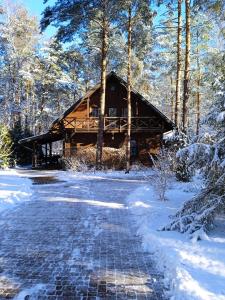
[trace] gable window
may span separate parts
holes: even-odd
[[[92,117],[99,117],[99,108],[97,107],[92,107],[91,116]]]
[[[123,108],[122,111],[122,117],[127,117],[127,108]]]
[[[113,85],[111,85],[111,91],[115,91],[116,89],[117,88]]]
[[[117,109],[115,108],[109,108],[109,117],[116,117],[117,115]]]

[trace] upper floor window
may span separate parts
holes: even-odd
[[[127,110],[128,112],[127,108],[123,108],[122,111],[122,117],[127,117]]]
[[[91,114],[90,113],[91,117],[99,117],[99,108],[97,107],[92,107]]]
[[[116,117],[117,115],[117,109],[115,108],[109,108],[109,117]]]
[[[115,91],[116,89],[115,85],[111,85],[110,89],[112,90],[110,91]]]

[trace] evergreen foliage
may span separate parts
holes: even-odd
[[[0,124],[0,168],[5,168],[9,166],[10,165],[10,161],[11,149],[12,143],[9,131],[7,127],[3,124]]]
[[[14,124],[14,128],[10,130],[10,134],[12,142],[12,148],[11,146],[12,151],[10,157],[10,158],[13,163],[13,165],[17,164],[21,165],[26,164],[31,164],[32,160],[32,149],[25,148],[21,145],[19,144],[19,140],[27,137],[31,136],[31,132],[27,129],[23,130],[22,126],[21,125],[21,121],[19,120]]]
[[[217,78],[214,83],[215,99],[210,112],[204,122],[209,125],[211,129],[210,135],[203,135],[200,141],[180,150],[179,156],[184,158],[187,162],[189,166],[202,170],[205,178],[205,188],[195,198],[188,201],[180,211],[176,213],[171,224],[165,227],[166,230],[177,230],[190,233],[194,239],[201,239],[208,230],[212,228],[215,215],[225,212],[225,83],[225,73],[224,64],[221,64],[222,68],[220,73],[215,74]]]

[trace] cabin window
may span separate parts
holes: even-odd
[[[117,109],[115,108],[109,108],[109,117],[116,117],[117,115]]]
[[[122,111],[122,117],[127,117],[127,108],[123,108]]]
[[[127,108],[122,108],[122,117],[127,118],[128,111]],[[131,111],[131,117],[135,116],[134,115],[134,111],[132,109]]]
[[[92,107],[91,116],[94,117],[99,117],[99,113],[100,109],[97,107]]]
[[[116,89],[114,85],[111,85],[111,91],[115,91],[115,89]]]

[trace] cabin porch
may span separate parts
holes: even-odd
[[[48,133],[24,139],[20,141],[22,145],[32,151],[32,168],[60,168],[60,159],[63,157],[67,157],[74,156],[78,150],[85,148],[96,147],[97,141],[97,132],[85,132],[77,131],[72,128],[68,129],[61,134],[54,132],[48,132]],[[137,159],[145,164],[149,164],[149,154],[156,154],[160,149],[162,142],[162,132],[158,130],[159,131],[139,132],[132,132],[131,139],[131,156],[133,161]],[[126,141],[126,132],[110,131],[104,131],[104,142],[103,147],[114,148],[119,149],[125,147]]]
[[[62,134],[58,133],[48,132],[47,133],[30,137],[23,139],[20,140],[19,143],[32,152],[32,168],[39,168],[37,167],[44,168],[51,168],[49,167],[58,168],[59,166],[59,159],[61,156],[61,154],[59,150],[58,152],[53,148],[53,144],[62,140],[63,138]]]
[[[76,132],[93,132],[97,133],[99,126],[99,118],[97,117],[75,118],[77,117],[66,117],[59,123],[54,124],[52,128],[53,130],[72,129]],[[131,128],[132,132],[149,132],[164,131],[163,127],[164,123],[157,118],[153,116],[154,117],[131,117]],[[123,132],[124,134],[127,130],[127,117],[104,117],[103,121],[104,123],[104,132],[113,132],[118,133]]]

